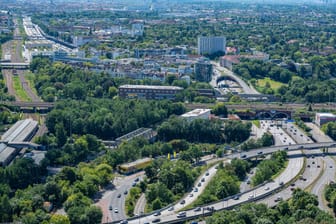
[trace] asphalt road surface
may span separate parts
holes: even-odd
[[[238,83],[241,87],[244,93],[249,94],[260,94],[260,93],[256,91],[253,87],[249,86],[246,82],[236,75],[231,71],[223,67],[219,66],[219,64],[217,63],[213,63],[214,67],[214,70],[218,70],[220,73],[224,73],[225,75],[230,77]]]

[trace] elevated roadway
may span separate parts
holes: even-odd
[[[137,218],[129,219],[129,223],[144,223],[159,218],[161,223],[177,223],[183,220],[187,220],[201,216],[206,215],[210,215],[211,211],[206,208],[210,207],[214,207],[215,210],[228,209],[246,202],[250,201],[254,201],[262,199],[270,195],[275,191],[281,189],[283,185],[289,182],[298,175],[304,163],[301,150],[307,150],[307,152],[326,147],[328,148],[336,146],[336,142],[326,142],[324,143],[309,143],[281,146],[276,146],[257,149],[242,153],[241,152],[232,154],[225,157],[227,159],[239,158],[248,159],[255,157],[260,156],[260,152],[265,155],[281,150],[285,150],[289,152],[288,153],[290,161],[285,171],[273,182],[267,183],[267,186],[262,186],[243,193],[239,195],[239,200],[235,200],[231,197],[210,205],[203,206],[201,211],[188,210],[186,218],[177,218],[176,213],[173,212],[168,214],[164,211],[164,215],[156,217],[152,214],[148,214],[141,216]],[[116,221],[111,223],[117,223]]]

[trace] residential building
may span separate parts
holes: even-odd
[[[194,66],[195,77],[197,81],[204,82],[210,82],[212,78],[213,70],[213,66],[210,62],[209,60],[201,59],[197,61]]]
[[[336,115],[335,115],[331,113],[316,113],[315,119],[315,123],[320,126],[321,126],[326,123],[334,121],[336,121]]]
[[[132,36],[143,36],[144,30],[144,25],[140,23],[134,23],[136,24],[132,24],[132,31],[131,29]]]
[[[225,53],[226,49],[226,38],[223,36],[218,36],[214,37],[198,37],[198,54],[202,55],[207,54],[213,54],[218,52],[222,52]]]
[[[196,119],[206,119],[206,120],[210,119],[210,115],[211,111],[210,109],[195,109],[191,111],[181,115],[181,117],[187,119],[187,121],[191,122],[192,121]]]
[[[168,86],[136,85],[123,85],[119,87],[119,96],[122,98],[130,98],[149,99],[153,99],[157,100],[166,99],[172,100],[175,99],[176,94],[182,91],[183,89],[184,88],[173,86]]]

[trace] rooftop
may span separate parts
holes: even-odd
[[[182,115],[180,116],[183,117],[192,117],[202,115],[200,114],[210,113],[211,110],[209,109],[195,109]]]
[[[335,115],[331,113],[317,113],[315,114],[319,116],[322,117],[320,116],[329,117],[336,117],[336,115]]]
[[[167,90],[165,89],[174,90],[182,90],[183,88],[175,86],[164,86],[148,85],[122,85],[118,88],[124,88],[141,89],[160,89]]]
[[[125,168],[133,167],[140,164],[152,161],[152,158],[146,157],[141,159],[128,163],[126,163],[119,166]]]

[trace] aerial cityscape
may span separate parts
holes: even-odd
[[[206,224],[336,224],[336,0],[242,0],[36,0],[1,0],[0,5],[0,47],[0,223],[29,224],[112,224],[117,223],[144,224],[155,223]]]

